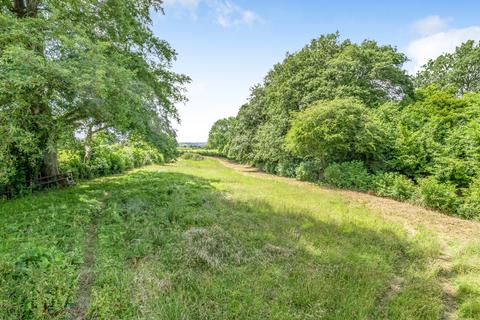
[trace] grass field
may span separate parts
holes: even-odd
[[[479,225],[472,222],[468,230],[451,218],[444,218],[452,226],[449,232],[407,219],[396,219],[341,192],[291,180],[233,168],[213,159],[199,161],[181,160],[174,164],[149,167],[126,174],[84,182],[70,189],[48,191],[0,204],[0,319],[321,319],[480,319],[480,231]]]

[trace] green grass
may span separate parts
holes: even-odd
[[[68,308],[76,302],[79,289],[79,273],[82,267],[86,234],[93,215],[97,215],[94,269],[96,273],[86,314],[92,319],[439,319],[446,310],[442,284],[447,277],[435,263],[442,253],[436,235],[426,230],[410,235],[399,225],[383,220],[375,213],[333,191],[323,190],[313,185],[290,183],[284,179],[249,176],[225,167],[215,160],[207,159],[202,161],[182,160],[173,165],[153,166],[126,174],[87,182],[70,189],[49,191],[0,204],[0,319],[62,319],[67,316]],[[477,319],[480,314],[479,243],[458,247],[450,278],[457,291],[457,314],[462,319]]]

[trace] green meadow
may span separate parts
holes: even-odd
[[[68,189],[50,190],[0,203],[0,319],[480,319],[480,240],[479,225],[473,221],[465,231],[459,222],[456,231],[449,234],[413,222],[407,225],[389,217],[340,191],[322,188],[316,185],[240,169],[212,157],[201,160],[180,160],[172,164],[145,167],[124,174],[90,180]]]

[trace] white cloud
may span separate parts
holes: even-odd
[[[444,53],[450,53],[454,51],[456,47],[468,40],[473,40],[480,41],[480,26],[473,26],[459,29],[451,29],[441,32],[439,32],[421,37],[410,42],[407,47],[406,51],[407,55],[411,61],[407,65],[407,70],[411,73],[416,73],[428,60],[433,59]]]
[[[174,13],[177,17],[181,17],[185,12],[189,15],[191,19],[196,20],[197,18],[197,10],[200,3],[200,0],[164,0],[163,4],[165,7],[165,9],[168,13],[170,8],[171,9],[175,10]]]
[[[448,27],[448,23],[453,19],[446,18],[442,18],[439,16],[435,15],[433,16],[429,16],[424,18],[417,21],[412,24],[412,30],[417,33],[423,36],[430,35],[444,30]]]
[[[262,21],[259,15],[252,11],[247,9],[244,9],[232,2],[227,0],[164,0],[164,4],[166,8],[174,8],[182,10],[186,10],[193,19],[197,19],[197,11],[201,4],[204,3],[214,15],[214,21],[221,26],[225,28],[244,25],[251,26],[258,22]]]
[[[216,20],[219,25],[225,28],[242,25],[246,25],[251,26],[255,23],[261,21],[260,17],[252,11],[243,9],[233,3],[229,1],[220,1],[210,1],[211,7],[214,8],[217,14]]]

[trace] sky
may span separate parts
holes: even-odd
[[[478,16],[480,0],[436,0],[397,1],[311,0],[164,0],[164,14],[153,13],[153,28],[156,36],[169,42],[178,54],[173,66],[174,71],[187,75],[193,80],[186,87],[187,103],[177,105],[182,123],[175,124],[178,142],[206,142],[211,125],[218,119],[236,115],[240,106],[247,101],[251,86],[262,82],[264,77],[274,64],[282,61],[287,52],[293,53],[320,35],[339,31],[342,39],[350,39],[356,43],[366,39],[376,40],[380,44],[389,44],[395,46],[411,60],[404,67],[410,73],[415,73],[425,62],[445,52],[452,52],[456,46],[469,39],[480,40],[480,20]]]

